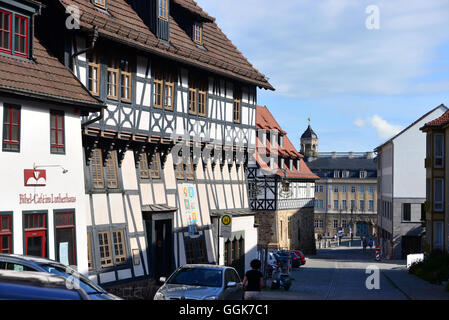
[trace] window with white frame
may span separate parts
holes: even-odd
[[[347,192],[347,186],[346,185],[342,185],[342,192],[345,193]]]
[[[444,179],[440,178],[436,178],[435,180],[434,178],[434,210],[437,211],[443,211],[444,207]]]
[[[338,228],[338,220],[333,220],[333,228],[336,229]]]
[[[360,170],[359,176],[362,180],[363,179],[367,177],[367,171],[363,170],[361,172]]]
[[[297,162],[297,163],[296,167],[298,172],[300,172],[300,160],[295,161]]]
[[[371,211],[375,210],[374,209],[374,200],[369,200],[368,203],[369,207],[367,208]]]
[[[334,170],[334,178],[340,178],[340,171],[338,170]]]
[[[348,170],[344,170],[343,172],[342,170],[342,177],[344,178],[348,178],[349,176],[349,171]]]
[[[435,133],[437,134],[434,134],[434,167],[437,168],[443,168],[444,164],[444,135],[439,133]]]
[[[339,186],[338,185],[334,185],[334,189],[333,187],[334,191],[334,193],[338,193],[339,191]]]

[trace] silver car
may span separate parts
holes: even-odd
[[[203,265],[197,264],[188,264],[177,269],[168,279],[161,277],[160,281],[164,283],[158,290],[154,296],[154,300],[243,300],[243,292],[240,277],[234,268],[226,266]]]

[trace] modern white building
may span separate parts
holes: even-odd
[[[383,256],[394,258],[404,258],[408,254],[423,251],[422,244],[423,220],[425,220],[426,180],[425,160],[426,156],[426,135],[419,130],[424,124],[444,114],[448,110],[443,104],[428,112],[399,133],[375,149],[378,155],[378,224],[379,236],[382,246]]]
[[[86,201],[84,181],[80,177],[83,171],[82,140],[81,133],[82,117],[102,109],[102,105],[48,50],[41,40],[41,35],[35,28],[34,22],[40,19],[40,5],[33,1],[0,1],[0,37],[7,38],[15,29],[15,37],[11,37],[12,42],[0,42],[0,120],[2,124],[2,143],[0,155],[0,176],[2,180],[0,208],[0,252],[38,256],[57,260],[67,265],[72,265],[82,272],[87,272]]]

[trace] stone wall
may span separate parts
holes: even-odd
[[[301,250],[306,254],[315,254],[316,252],[314,233],[314,208],[295,209],[274,211],[262,211],[256,212],[255,219],[256,223],[259,224],[258,231],[258,246],[268,246],[283,249]]]

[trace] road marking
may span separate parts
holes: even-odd
[[[329,300],[330,298],[335,297],[336,293],[336,284],[337,272],[339,269],[338,261],[335,261],[334,264],[334,270],[332,273],[331,281],[330,281],[328,290],[325,297],[325,300]]]

